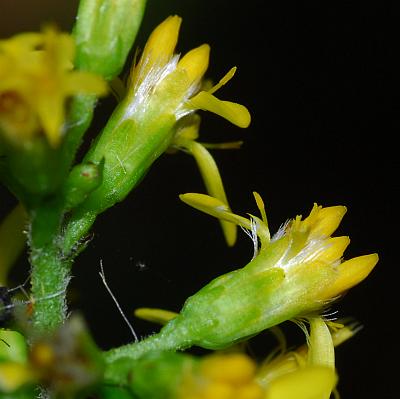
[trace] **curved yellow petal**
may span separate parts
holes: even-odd
[[[218,199],[227,205],[227,209],[230,213],[230,209],[222,181],[218,168],[212,156],[204,146],[196,142],[193,141],[188,143],[187,148],[191,153],[195,159],[200,171],[208,193],[213,197]],[[222,220],[220,222],[226,241],[229,246],[233,246],[236,240],[237,232],[236,224]]]
[[[187,102],[187,107],[194,109],[200,109],[205,111],[209,111],[221,116],[237,126],[243,128],[245,128],[249,126],[251,119],[250,114],[246,107],[240,104],[232,102],[220,100],[208,92],[201,91]]]
[[[331,298],[336,296],[358,284],[368,276],[379,260],[378,254],[377,253],[356,257],[342,263],[338,266],[338,275],[333,285],[326,288],[323,293],[324,298]]]
[[[240,216],[232,213],[229,208],[225,203],[218,199],[204,194],[189,193],[179,195],[179,198],[185,203],[205,213],[215,217],[219,219],[225,220],[229,222],[234,223],[245,228],[249,230],[252,228],[250,220]]]
[[[316,235],[328,237],[337,229],[341,222],[347,210],[346,206],[316,207],[314,206],[313,210],[308,218],[306,218],[304,222],[309,224],[311,229],[311,234]]]
[[[202,78],[208,67],[209,61],[210,47],[208,44],[204,44],[191,50],[181,58],[177,66],[177,68],[185,70],[189,81],[189,85],[199,81]]]
[[[134,67],[134,71],[132,79],[135,84],[137,79],[141,80],[151,69],[156,64],[162,65],[168,62],[173,55],[178,39],[180,27],[182,20],[178,15],[168,17],[153,30],[147,41],[139,62],[137,66]]]
[[[328,263],[332,263],[338,260],[342,257],[345,250],[350,242],[350,238],[347,236],[342,236],[338,237],[334,237],[327,240],[327,246],[318,257],[318,260],[322,260],[324,262]]]
[[[308,358],[308,364],[312,366],[324,366],[332,368],[334,371],[335,364],[335,360],[334,347],[332,337],[328,327],[324,321],[319,317],[317,318],[313,318],[309,320],[310,326],[310,333],[308,343],[309,347]]]

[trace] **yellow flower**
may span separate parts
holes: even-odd
[[[324,208],[315,204],[308,218],[303,219],[299,216],[288,222],[271,238],[263,202],[259,194],[255,195],[262,219],[255,216],[247,218],[231,213],[225,203],[215,198],[202,194],[184,194],[179,197],[186,203],[202,211],[245,228],[253,239],[254,247],[254,257],[245,267],[230,272],[216,278],[186,300],[179,314],[168,322],[161,330],[159,335],[174,342],[175,347],[184,348],[195,345],[210,349],[221,349],[247,338],[284,321],[305,317],[322,309],[341,294],[367,277],[378,261],[377,254],[365,255],[343,262],[342,255],[349,242],[347,237],[331,237],[344,215],[345,208],[340,206]]]
[[[132,69],[127,98],[130,105],[127,110],[127,114],[135,112],[136,117],[139,109],[149,112],[150,100],[158,97],[163,100],[164,112],[174,114],[177,120],[198,109],[210,111],[223,117],[239,127],[248,127],[251,118],[248,110],[242,105],[227,101],[221,101],[212,94],[233,77],[236,68],[232,68],[222,80],[215,86],[207,91],[200,90],[202,78],[208,67],[210,49],[209,45],[204,44],[190,51],[180,59],[179,55],[174,53],[178,38],[181,22],[181,18],[177,16],[171,16],[158,25],[149,37],[139,61]]]
[[[270,356],[258,367],[256,381],[267,390],[266,399],[278,398],[282,399],[287,398],[291,399],[308,398],[329,398],[335,383],[334,348],[355,335],[359,330],[360,326],[356,323],[345,325],[330,322],[326,323],[320,318],[311,318],[310,323],[310,331],[305,330],[305,326],[303,326],[307,336],[307,344],[292,351],[286,351],[286,341],[284,341],[277,352],[273,352],[275,356]],[[326,325],[331,325],[329,329]]]
[[[0,41],[0,130],[11,141],[16,144],[24,144],[42,133],[46,136],[51,146],[56,147],[61,141],[65,119],[66,100],[73,95],[82,94],[91,94],[102,95],[106,93],[106,86],[102,79],[90,73],[73,70],[74,44],[72,37],[67,34],[58,32],[49,26],[40,33],[26,33],[17,35],[9,39]]]
[[[231,213],[220,200],[201,194],[186,194],[179,196],[184,202],[204,212],[221,219],[235,223],[253,232],[253,236],[255,243],[255,259],[247,267],[250,271],[258,273],[272,269],[280,269],[284,272],[286,283],[290,284],[292,291],[303,297],[290,299],[304,305],[314,303],[314,307],[323,305],[324,301],[334,299],[366,278],[373,269],[378,260],[378,254],[363,255],[343,262],[343,254],[350,241],[347,236],[331,237],[339,225],[346,211],[344,206],[321,207],[315,203],[310,213],[303,221],[301,215],[284,224],[274,236],[270,238],[269,230],[261,197],[254,193],[259,208],[264,220],[251,215],[249,219]],[[257,235],[260,240],[260,249],[257,239]]]
[[[258,370],[256,380],[267,390],[267,394],[266,398],[270,399],[275,398],[289,399],[308,398],[329,398],[335,382],[334,353],[333,340],[330,332],[324,321],[321,318],[309,319],[310,325],[310,332],[307,331],[306,326],[302,323],[302,328],[306,334],[307,338],[307,345],[304,345],[293,351],[286,351],[286,340],[280,347],[277,356],[275,351],[272,356],[269,356],[261,365]],[[312,384],[309,383],[313,380]]]

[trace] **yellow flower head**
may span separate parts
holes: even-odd
[[[51,146],[55,147],[59,144],[63,134],[63,125],[65,121],[65,114],[66,100],[70,97],[77,94],[91,94],[102,95],[106,93],[106,85],[100,78],[92,74],[73,70],[74,50],[74,41],[70,35],[58,32],[49,26],[40,33],[26,33],[17,35],[9,39],[0,41],[0,130],[8,139],[16,144],[22,144],[43,133],[47,138]]]
[[[312,297],[314,301],[322,301],[334,298],[351,288],[366,278],[378,261],[378,254],[373,254],[356,257],[346,261],[341,258],[350,241],[347,236],[331,237],[339,225],[346,211],[344,206],[321,207],[315,203],[310,213],[304,220],[300,215],[284,224],[271,239],[263,203],[259,195],[254,193],[263,220],[251,215],[250,219],[231,213],[221,201],[206,195],[198,194],[186,194],[179,196],[183,201],[198,209],[221,219],[235,223],[251,231],[255,242],[255,260],[247,266],[255,272],[265,271],[274,268],[279,268],[284,272],[286,280],[290,280],[296,284],[315,282],[314,290],[310,292],[303,291],[304,296]],[[261,243],[261,249],[258,244],[257,235]]]
[[[181,347],[196,345],[211,349],[220,349],[288,320],[304,317],[319,311],[338,296],[363,280],[371,272],[378,260],[377,254],[361,256],[342,262],[343,253],[349,242],[347,237],[331,237],[341,220],[345,211],[344,207],[338,206],[324,208],[315,204],[308,218],[303,219],[299,216],[285,224],[274,236],[270,236],[264,205],[260,196],[255,194],[257,204],[261,212],[261,219],[255,216],[247,218],[232,213],[223,201],[203,194],[184,194],[179,197],[186,203],[202,211],[242,227],[248,231],[254,243],[254,255],[252,260],[244,267],[216,278],[186,300],[178,316],[169,321],[159,334],[182,334]]]
[[[175,48],[178,40],[181,18],[177,16],[170,16],[154,29],[147,42],[138,63],[133,66],[130,78],[130,86],[127,98],[130,104],[128,114],[134,111],[137,118],[138,108],[151,113],[150,99],[159,99],[163,104],[163,112],[173,114],[177,120],[197,109],[207,110],[220,115],[239,127],[247,127],[250,122],[250,115],[247,109],[242,105],[227,101],[221,101],[212,94],[230,79],[231,79],[236,68],[232,68],[224,78],[215,86],[207,91],[200,91],[202,78],[208,67],[210,49],[209,45],[204,44],[190,51],[181,58],[179,54],[175,54]],[[159,103],[157,109],[160,113]]]

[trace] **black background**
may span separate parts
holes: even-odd
[[[386,2],[363,3],[356,1],[323,2],[319,1],[289,2],[248,1],[150,0],[136,45],[142,46],[153,27],[171,13],[184,17],[178,49],[182,53],[204,42],[212,45],[211,61],[207,76],[218,79],[234,64],[239,68],[233,80],[218,93],[219,97],[240,102],[250,109],[253,119],[250,128],[242,130],[213,115],[204,113],[201,132],[204,141],[226,141],[242,139],[246,142],[240,151],[214,151],[232,207],[237,213],[256,212],[251,192],[256,189],[265,199],[271,228],[274,232],[287,218],[308,212],[314,202],[324,205],[344,204],[349,210],[337,234],[350,235],[352,240],[346,258],[378,251],[380,263],[367,280],[352,290],[333,307],[338,317],[353,316],[365,326],[361,332],[337,350],[337,366],[340,378],[339,389],[343,398],[398,398],[394,386],[398,361],[398,303],[397,264],[398,204],[395,194],[398,185],[396,136],[399,130],[398,99],[394,75],[398,32],[392,18],[394,12]],[[178,193],[205,191],[193,160],[186,154],[162,155],[154,165],[142,183],[125,201],[98,218],[94,230],[95,236],[88,249],[77,259],[73,272],[71,306],[83,310],[98,344],[105,348],[126,343],[132,338],[98,277],[100,259],[103,260],[107,280],[139,335],[144,336],[158,329],[154,325],[134,319],[132,309],[142,306],[162,307],[178,311],[184,299],[217,275],[247,263],[252,254],[252,244],[244,234],[240,235],[237,245],[229,250],[225,245],[217,222],[179,202]],[[72,27],[78,1],[26,0],[1,0],[0,35],[5,37],[23,30],[38,30],[43,22],[53,21],[67,31]],[[115,103],[111,98],[100,103],[91,135],[96,134]],[[252,349],[257,356],[273,341],[265,332],[254,340]],[[2,187],[0,207],[3,215],[14,203],[12,197]],[[28,273],[27,266],[22,260],[14,275],[15,284],[21,282]]]

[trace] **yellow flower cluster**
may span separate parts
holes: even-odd
[[[45,134],[51,146],[55,147],[60,143],[63,133],[66,110],[66,101],[69,97],[79,94],[105,95],[107,89],[106,84],[101,78],[86,72],[73,70],[73,65],[75,45],[71,36],[49,27],[38,33],[23,33],[6,40],[0,40],[0,132],[15,144],[25,144],[38,135]]]

